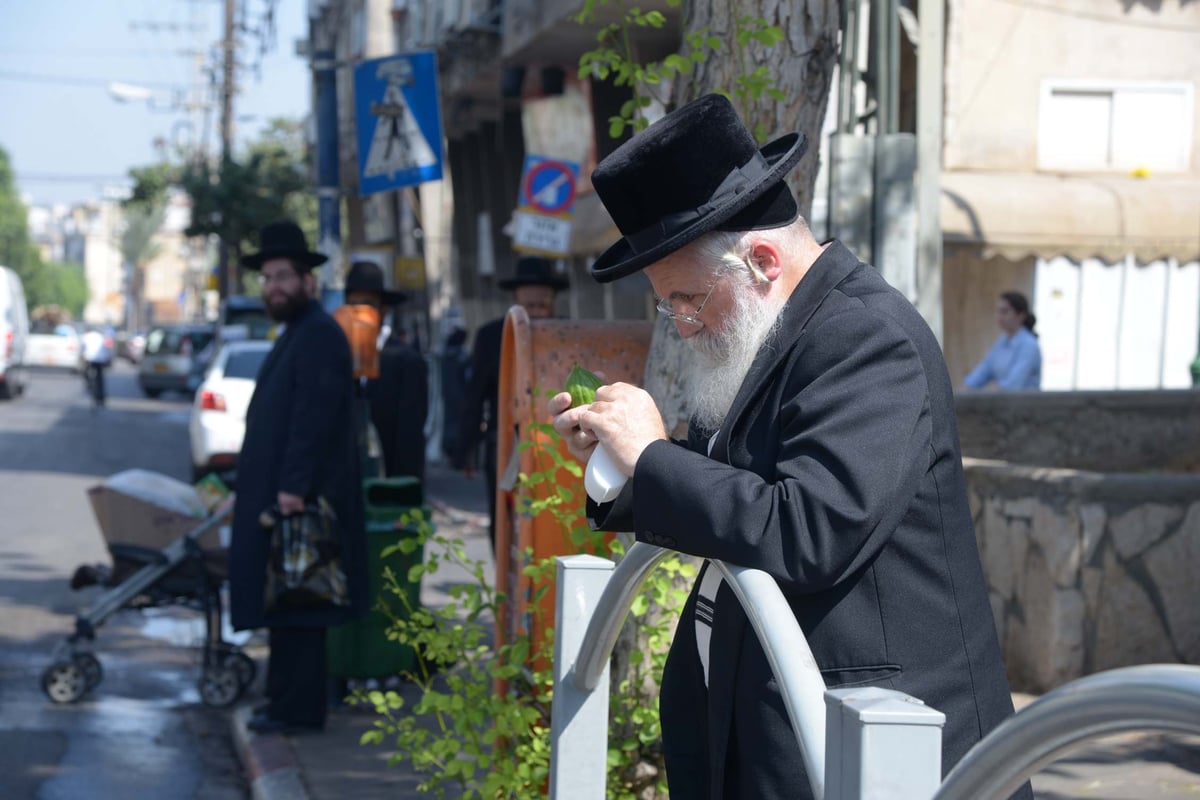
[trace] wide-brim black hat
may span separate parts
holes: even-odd
[[[320,253],[310,251],[303,231],[296,223],[289,221],[267,224],[260,231],[260,251],[242,257],[241,264],[249,269],[260,269],[266,261],[278,258],[286,258],[291,259],[303,267],[312,268],[327,262],[328,257]]]
[[[522,286],[538,285],[547,287],[557,290],[565,290],[569,285],[568,279],[557,271],[554,263],[549,259],[531,256],[518,259],[514,275],[498,281],[498,286],[503,289],[515,289]]]
[[[592,185],[624,237],[599,256],[589,268],[593,277],[602,284],[635,273],[713,230],[744,231],[787,226],[799,217],[799,208],[784,178],[806,152],[808,140],[802,132],[789,133],[759,148],[727,97],[711,93],[677,109],[630,139],[599,163],[591,176]]]
[[[365,261],[356,261],[351,264],[350,270],[345,279],[344,291],[348,294],[352,291],[363,291],[376,293],[380,295],[382,304],[386,306],[397,305],[407,300],[407,295],[402,292],[386,289],[384,285],[384,278],[382,269],[375,262]]]

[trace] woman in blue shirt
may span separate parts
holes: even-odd
[[[1034,329],[1036,318],[1030,311],[1027,298],[1020,292],[1011,291],[1001,294],[996,307],[996,319],[1002,333],[985,357],[963,380],[968,388],[981,389],[994,381],[1001,390],[1036,390],[1040,388],[1041,374],[1041,356],[1040,347]]]

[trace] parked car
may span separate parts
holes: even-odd
[[[25,353],[29,331],[29,320],[23,286],[15,271],[6,267],[0,267],[0,400],[20,395],[26,386]]]
[[[25,351],[24,359],[25,365],[67,369],[78,374],[82,369],[82,341],[79,329],[67,322],[53,322],[47,319],[39,319],[32,323]]]
[[[183,324],[155,327],[148,332],[144,356],[139,364],[138,383],[143,393],[148,397],[157,397],[166,391],[178,391],[189,395],[195,392],[202,380],[207,363],[203,353],[213,340],[214,334],[213,326],[208,324]]]
[[[227,343],[220,349],[196,393],[189,422],[189,430],[194,481],[213,471],[225,472],[235,469],[245,432],[245,417],[259,371],[273,345],[270,341],[248,340]]]

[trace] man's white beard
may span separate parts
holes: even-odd
[[[687,340],[696,355],[690,383],[694,400],[693,421],[707,431],[714,432],[720,428],[760,348],[777,330],[786,298],[771,298],[759,294],[752,284],[735,289],[735,309],[721,332],[705,330]]]

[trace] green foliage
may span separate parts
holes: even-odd
[[[309,179],[302,123],[293,120],[276,119],[247,147],[243,158],[226,158],[217,163],[201,161],[181,165],[159,164],[129,170],[135,186],[125,207],[153,208],[162,206],[168,187],[180,186],[192,200],[192,223],[185,233],[190,236],[215,235],[234,248],[236,254],[258,247],[257,234],[264,225],[286,217],[297,220],[312,243],[317,238],[317,201]]]
[[[48,305],[58,305],[76,317],[81,313],[87,299],[87,287],[82,268],[74,264],[45,263],[29,235],[27,207],[20,199],[16,189],[14,172],[7,152],[0,146],[0,265],[12,268],[21,279],[30,309]]]
[[[39,260],[37,264],[22,280],[29,309],[48,306],[57,306],[67,311],[74,318],[80,318],[88,298],[88,289],[82,265],[57,262],[43,262]]]
[[[783,30],[762,18],[749,15],[738,15],[732,40],[729,44],[705,28],[686,34],[681,52],[671,54],[656,62],[640,63],[634,45],[634,32],[639,28],[661,28],[666,20],[659,11],[644,12],[638,7],[628,8],[624,0],[587,0],[573,19],[586,26],[595,22],[597,7],[611,4],[617,9],[621,21],[601,27],[596,34],[597,47],[582,54],[579,64],[579,78],[595,77],[600,80],[612,80],[615,86],[631,88],[632,99],[623,104],[618,115],[609,118],[609,136],[618,139],[629,129],[635,133],[645,128],[648,123],[643,114],[654,98],[666,107],[668,98],[656,97],[655,91],[667,80],[679,80],[691,76],[696,66],[711,57],[732,57],[739,66],[746,63],[746,48],[753,42],[770,49],[784,39]],[[754,103],[765,94],[778,102],[786,99],[767,67],[761,66],[737,76],[731,88],[717,91],[733,100],[745,119]],[[765,141],[770,132],[761,124],[755,127],[754,134],[759,141]],[[670,7],[679,7],[683,0],[666,0]]]
[[[407,610],[392,617],[388,636],[417,650],[417,669],[406,677],[417,685],[420,698],[408,709],[398,692],[362,692],[359,697],[372,705],[381,719],[362,738],[363,743],[393,745],[390,764],[408,760],[425,776],[419,788],[438,797],[542,799],[549,772],[553,631],[546,628],[537,601],[555,578],[554,559],[534,561],[532,551],[524,553],[524,574],[535,588],[528,601],[532,627],[499,647],[489,647],[492,626],[507,598],[488,582],[483,564],[468,557],[460,541],[434,534],[426,520],[405,520],[418,529],[417,538],[394,546],[409,553],[423,543],[427,561],[400,578],[388,573],[384,582]],[[672,587],[672,577],[694,571],[676,559],[669,559],[647,582],[631,613],[648,646],[634,654],[634,662],[611,692],[608,797],[614,800],[632,800],[652,784],[661,795],[666,789],[656,691],[670,640],[670,621],[682,606],[687,594]],[[558,435],[549,424],[528,423],[520,448],[533,451],[535,472],[519,475],[520,517],[550,514],[574,550],[620,556],[625,550],[617,538],[589,530],[582,497],[554,480],[560,468],[579,478],[583,467],[560,452]],[[403,581],[418,581],[444,563],[452,563],[472,576],[473,582],[452,587],[450,604],[436,610],[409,607]],[[542,637],[531,636],[532,630],[546,631]],[[655,770],[638,769],[649,762]],[[652,606],[665,612],[651,615]]]

